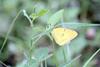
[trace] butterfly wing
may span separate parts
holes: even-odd
[[[51,33],[56,43],[60,45],[61,46],[67,43],[68,43],[78,35],[79,34],[75,31],[70,29],[62,28],[57,28],[53,29],[53,31]]]

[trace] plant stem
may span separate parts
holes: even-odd
[[[41,61],[40,65],[41,63],[41,67],[43,67],[43,63]]]
[[[29,20],[31,28],[32,27],[33,29],[33,23],[29,16],[28,15],[25,10],[23,10],[24,16]]]
[[[62,48],[63,53],[64,57],[65,64],[67,61],[66,56],[64,48]]]
[[[6,64],[1,61],[0,62],[0,63],[6,67],[8,67]]]
[[[48,59],[53,56],[53,54],[49,54],[48,56],[39,61],[40,62],[42,62]]]
[[[87,67],[87,66],[89,63],[96,55],[100,50],[99,48],[93,55],[89,58],[83,66],[83,67]]]
[[[4,40],[2,47],[1,46],[0,53],[1,53],[4,47],[5,46],[9,35],[12,30],[13,26],[14,26],[15,22],[22,11],[23,10],[20,10],[12,22],[9,29],[8,30],[8,31]]]
[[[80,54],[79,56],[78,56],[72,60],[67,64],[64,66],[69,66],[71,64],[75,61],[79,59],[81,56]]]
[[[47,61],[45,59],[45,67],[47,67]]]
[[[83,27],[92,26],[100,26],[100,24],[95,24],[83,23],[65,23],[67,22],[63,23],[65,22],[61,23],[55,26],[63,25],[64,27],[65,25],[70,26],[82,27],[83,25]]]
[[[59,67],[59,65],[56,55],[55,46],[52,38],[53,50],[53,56],[56,63],[56,67]]]
[[[71,61],[71,51],[68,43],[67,46],[67,60],[68,62]]]
[[[49,36],[52,42],[53,52],[53,57],[54,59],[52,60],[56,62],[56,67],[59,67],[59,64],[56,56],[56,52],[54,43],[53,39],[49,33]]]

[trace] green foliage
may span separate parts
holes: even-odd
[[[60,10],[54,14],[49,18],[48,23],[49,25],[53,25],[53,26],[58,23],[59,23],[59,20],[60,22],[62,18],[63,20],[63,16],[64,10],[62,10],[64,9]]]
[[[34,21],[35,19],[44,15],[49,11],[45,9],[40,10],[38,13],[32,13],[30,16]]]
[[[44,61],[44,60],[48,55],[49,51],[48,48],[40,48],[36,50],[35,49],[34,55],[33,55],[36,59],[38,62],[43,61]]]
[[[84,23],[80,23],[84,21],[76,21],[79,20],[77,17],[80,12],[80,8],[79,7],[81,6],[77,6],[73,7],[73,3],[74,5],[77,3],[73,2],[72,1],[71,9],[70,6],[67,8],[66,9],[66,5],[71,5],[69,3],[73,0],[59,0],[61,1],[55,0],[39,0],[41,1],[33,0],[14,0],[16,1],[8,0],[0,0],[0,8],[1,14],[0,12],[1,17],[3,15],[8,17],[10,21],[16,14],[18,10],[19,11],[21,9],[26,9],[24,10],[23,10],[24,16],[27,18],[23,18],[23,15],[19,16],[17,14],[17,18],[14,19],[13,24],[11,24],[10,28],[10,32],[8,31],[6,38],[5,38],[3,46],[5,46],[5,42],[6,42],[8,38],[11,38],[10,42],[11,41],[17,42],[17,47],[19,44],[20,49],[22,49],[22,53],[25,53],[25,58],[23,59],[27,62],[23,63],[18,63],[16,67],[39,67],[39,66],[43,61],[47,61],[47,64],[49,64],[53,66],[60,67],[82,67],[79,56],[77,59],[76,54],[77,55],[79,55],[83,48],[88,44],[88,39],[87,41],[85,37],[86,31],[87,28],[88,30],[88,27],[93,27],[100,26],[100,24],[93,24],[89,23],[91,22],[90,20],[88,24],[88,19],[87,21],[86,17]],[[66,46],[62,47],[57,46],[53,40],[52,35],[51,37],[50,33],[54,27],[62,27],[62,25],[65,25],[66,29],[67,28],[75,29],[78,33],[78,37],[72,41],[69,45],[70,49],[70,53],[72,50],[72,56],[76,55],[75,56],[76,57],[74,60],[72,57],[70,61],[66,63],[64,58],[70,59],[66,57],[68,56]],[[91,40],[94,47],[95,45],[95,44],[99,46],[100,34],[99,35],[100,31],[99,33],[98,31],[96,37],[93,42],[93,40]],[[40,39],[43,37],[46,36],[47,36],[50,43],[48,46],[47,43],[45,47],[43,46],[42,45],[46,44],[45,43],[42,38],[42,40]],[[87,10],[87,7],[88,3],[83,3],[83,11],[81,9],[81,12],[84,12],[83,15],[84,15]],[[97,51],[84,65],[88,67],[88,65],[97,53]],[[1,55],[0,53],[0,58],[5,58],[5,56],[8,57],[6,52],[8,51],[4,50],[5,53]],[[39,41],[43,41],[43,44],[39,44],[43,47],[38,47]],[[42,17],[45,16],[44,21],[45,19],[46,21],[45,23],[42,18],[41,20],[40,17]],[[34,4],[38,5],[35,9],[33,6]],[[17,37],[19,41],[21,41],[20,45],[17,40]],[[51,16],[48,20],[48,15],[52,15]],[[16,19],[18,19],[16,23],[16,25],[15,22]],[[13,29],[13,26],[15,23],[15,27]],[[0,18],[0,22],[3,22],[5,21],[1,21],[1,19]],[[0,29],[2,26],[3,26],[1,23]],[[61,9],[62,10],[56,11],[59,9]],[[64,48],[65,52],[62,51]],[[33,10],[35,12],[32,12],[32,8]],[[67,21],[64,22],[63,19]],[[12,28],[13,30],[11,34],[11,32]],[[55,12],[53,15],[52,12]],[[31,27],[29,27],[29,24],[30,24]],[[50,10],[49,14],[48,11],[49,10]],[[1,37],[2,35],[0,33],[0,35]],[[47,9],[48,7],[48,10],[45,10]],[[6,17],[5,20],[7,20]],[[34,10],[36,9],[37,11]],[[84,2],[83,0],[82,2]],[[63,9],[61,8],[65,8]],[[63,16],[64,14],[64,18]],[[27,23],[28,21],[29,23]],[[62,21],[63,23],[61,23]],[[0,32],[1,33],[1,29]],[[0,45],[1,47],[1,43]],[[23,55],[22,57],[24,57]],[[52,48],[49,48],[50,47]],[[52,52],[49,52],[50,51]],[[64,56],[65,54],[65,57]]]
[[[40,17],[41,16],[45,15],[48,11],[49,10],[43,9],[39,11],[37,15]]]

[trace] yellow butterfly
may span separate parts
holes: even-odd
[[[58,45],[62,46],[68,43],[78,35],[79,34],[75,31],[71,29],[63,28],[56,28],[52,30],[51,33],[51,34],[55,41]]]

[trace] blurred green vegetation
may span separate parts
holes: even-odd
[[[99,44],[100,38],[100,32],[99,28],[100,18],[100,8],[99,10],[100,5],[100,1],[98,0],[0,0],[0,50],[1,48],[4,40],[6,36],[6,34],[11,26],[13,19],[14,21],[15,15],[16,17],[19,11],[20,13],[18,17],[17,17],[15,22],[11,29],[11,31],[9,35],[6,43],[4,47],[2,52],[0,54],[0,61],[7,65],[9,65],[19,67],[40,67],[38,66],[45,67],[82,67],[85,62],[100,48],[100,42]],[[53,40],[51,35],[50,34],[53,28],[60,27],[64,26],[65,28],[69,28],[74,30],[78,32],[78,36],[73,40],[70,42],[72,43],[68,44],[70,48],[71,57],[70,55],[71,60],[69,62],[68,59],[69,59],[67,51],[67,45],[66,45],[62,47],[58,46]],[[94,59],[90,62],[89,63],[87,67],[100,67],[100,52],[99,52]],[[11,58],[9,59],[10,54],[11,55],[14,54],[14,58]],[[65,62],[64,55],[65,52],[65,59],[66,57],[68,62]],[[63,49],[65,50],[64,54],[62,50]],[[8,59],[9,60],[11,61],[9,63]],[[31,23],[32,21],[33,25]],[[97,24],[99,25],[94,25]]]

